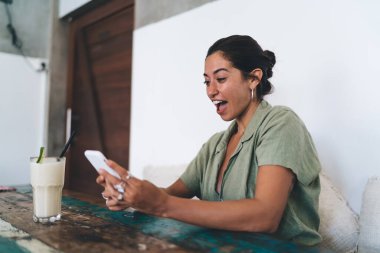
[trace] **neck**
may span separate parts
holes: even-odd
[[[260,103],[260,101],[256,100],[252,101],[251,101],[249,105],[243,113],[236,118],[237,126],[238,124],[237,134],[241,136],[243,135],[245,130],[255,113]]]

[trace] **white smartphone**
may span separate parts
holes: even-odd
[[[87,150],[83,153],[90,162],[95,169],[99,172],[100,169],[104,169],[105,170],[110,174],[119,179],[120,179],[120,175],[113,169],[106,164],[106,158],[100,151],[94,150]]]

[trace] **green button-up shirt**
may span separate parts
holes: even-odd
[[[255,198],[256,179],[259,166],[268,165],[279,165],[289,169],[296,175],[296,181],[290,195],[281,221],[277,233],[280,237],[307,245],[313,245],[320,242],[321,238],[317,231],[319,226],[318,203],[320,189],[319,174],[321,166],[311,137],[305,126],[298,116],[289,108],[281,106],[271,106],[267,101],[263,100],[258,107],[228,164],[223,180],[220,195],[216,190],[218,171],[223,162],[231,134],[236,130],[237,124],[234,120],[227,130],[213,135],[203,146],[181,177],[186,187],[202,200],[215,201]]]

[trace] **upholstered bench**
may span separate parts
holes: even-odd
[[[322,172],[320,176],[321,184],[320,205],[319,210],[321,219],[320,228],[320,232],[323,237],[322,244],[336,252],[341,253],[351,253],[355,252],[364,253],[376,253],[380,252],[380,178],[376,177],[370,178],[367,184],[363,195],[361,211],[359,216],[352,210],[343,196],[328,177]],[[181,165],[163,166],[148,166],[143,169],[143,177],[160,187],[166,187],[179,178],[179,177],[186,168],[185,164]]]

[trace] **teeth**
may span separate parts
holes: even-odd
[[[212,102],[214,103],[212,104],[217,105],[223,102],[223,101],[216,100]]]

